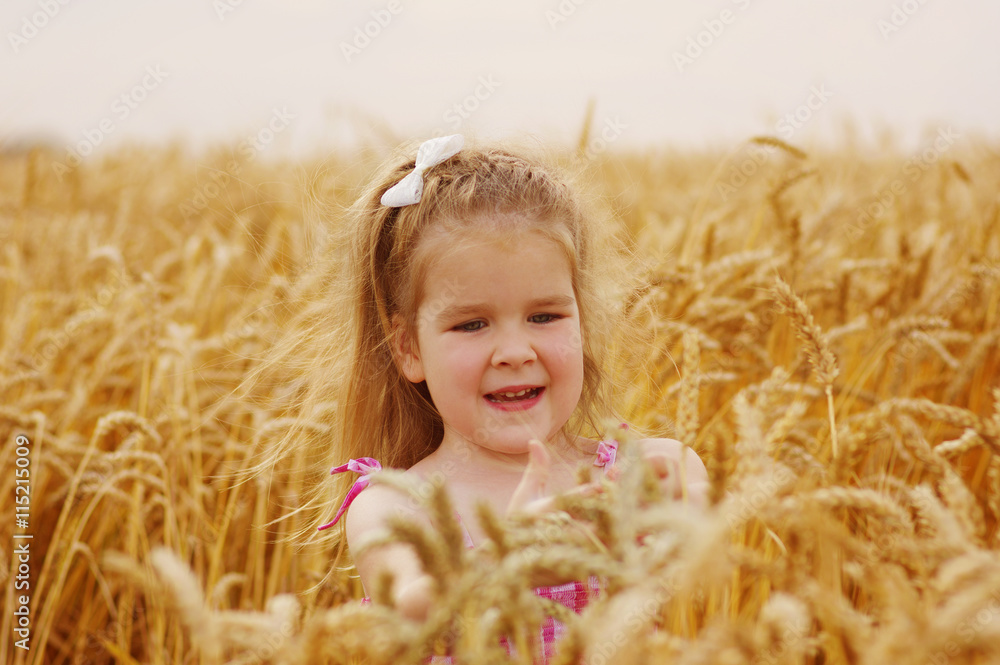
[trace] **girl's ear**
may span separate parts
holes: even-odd
[[[393,315],[393,342],[392,349],[401,370],[406,379],[413,383],[419,383],[425,380],[425,376],[417,347],[416,340],[408,328],[398,315]]]

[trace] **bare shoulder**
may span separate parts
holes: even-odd
[[[427,519],[409,497],[401,491],[375,483],[366,488],[357,495],[347,512],[345,518],[345,528],[348,544],[352,549],[357,550],[372,540],[381,536],[394,517],[401,517],[408,520],[427,521]]]
[[[683,463],[687,474],[689,483],[698,482],[708,482],[707,470],[699,456],[691,449],[679,441],[667,438],[648,438],[639,440],[643,456],[652,455],[663,456],[678,463]]]

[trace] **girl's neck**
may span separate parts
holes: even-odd
[[[507,477],[516,480],[520,479],[530,459],[527,452],[517,454],[498,452],[457,437],[449,437],[447,432],[437,450],[413,468],[424,467],[428,470],[442,470],[450,476],[453,471],[455,476],[474,482],[483,477],[494,481]],[[591,459],[596,452],[596,443],[578,436],[573,444],[565,434],[561,433],[545,444],[551,454],[554,468],[562,467],[571,473],[580,463]]]

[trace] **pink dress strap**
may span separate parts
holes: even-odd
[[[599,442],[596,458],[594,462],[594,466],[602,467],[605,474],[609,473],[610,469],[614,467],[616,460],[619,443],[618,439],[606,439]],[[627,423],[621,423],[620,429],[626,430],[630,428]]]
[[[360,492],[370,484],[370,474],[382,469],[381,463],[369,456],[356,459],[351,459],[345,464],[335,467],[331,471],[331,475],[350,471],[361,474],[360,478],[352,485],[337,513],[332,521],[319,527],[318,530],[323,530],[334,526],[340,519]]]
[[[594,466],[602,467],[606,475],[614,465],[616,460],[618,445],[618,440],[603,440],[599,442],[598,447],[597,455],[594,462]]]

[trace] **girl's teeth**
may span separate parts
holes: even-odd
[[[493,401],[501,401],[518,400],[529,396],[533,397],[537,392],[538,389],[531,388],[533,389],[526,389],[516,392],[498,392],[487,396]]]

